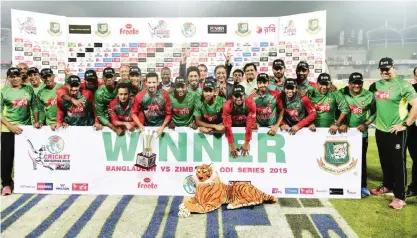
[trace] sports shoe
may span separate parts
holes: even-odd
[[[362,198],[363,198],[367,197],[371,195],[369,189],[365,187],[364,187],[362,188],[361,189],[361,194]]]
[[[405,201],[397,198],[394,198],[392,202],[389,205],[389,207],[391,207],[395,209],[402,209],[404,205],[405,206],[406,205]]]
[[[391,190],[387,188],[382,185],[378,187],[378,188],[370,190],[372,191],[370,192],[374,195],[379,195],[391,193],[393,192]]]
[[[4,196],[11,195],[12,193],[11,187],[10,186],[6,186],[2,188],[2,196]]]
[[[406,197],[408,197],[417,196],[417,192],[413,190],[409,189],[408,189],[406,193]]]

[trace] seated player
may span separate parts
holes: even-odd
[[[48,69],[42,69],[41,74],[43,80],[46,86],[40,90],[37,95],[39,114],[39,121],[46,125],[50,126],[55,124],[57,119],[57,97],[56,93],[57,89],[63,86],[62,84],[55,83],[55,75],[51,69],[47,68]]]
[[[123,135],[127,129],[132,132],[135,130],[136,124],[133,120],[131,115],[131,111],[134,104],[135,98],[130,98],[131,92],[131,83],[120,83],[117,87],[117,97],[110,102],[108,112],[110,116],[111,122],[116,129],[115,131],[118,136]]]
[[[332,84],[330,75],[326,73],[323,73],[318,76],[317,83],[317,88],[309,89],[307,92],[307,96],[309,97],[315,108],[317,113],[317,116],[314,122],[310,124],[309,128],[311,131],[315,131],[316,127],[320,127],[329,128],[329,133],[333,135],[339,130],[339,132],[347,132],[347,126],[342,123],[350,112],[349,107],[344,97],[340,91],[330,91],[331,84]],[[336,115],[337,109],[341,112],[339,116],[336,121]]]
[[[158,138],[163,132],[165,128],[171,120],[172,116],[172,106],[170,98],[167,92],[163,90],[158,90],[158,74],[154,73],[148,73],[146,76],[146,82],[147,88],[138,93],[135,97],[135,103],[132,110],[132,116],[134,121],[138,126],[140,131],[144,132],[145,129],[144,126],[158,126],[157,133]]]
[[[271,128],[268,132],[269,135],[275,135],[279,128],[279,126],[283,119],[284,113],[284,108],[282,103],[281,96],[279,91],[269,89],[269,76],[264,73],[260,73],[257,77],[257,91],[249,97],[255,101],[256,107],[256,121],[255,128],[263,127],[267,127]]]
[[[316,111],[313,105],[308,97],[299,93],[298,88],[297,81],[291,78],[287,78],[284,83],[283,88],[284,95],[282,95],[284,107],[285,108],[284,123],[281,127],[281,130],[288,131],[290,135],[294,135],[301,129],[308,126],[316,119],[317,115]]]
[[[178,76],[175,80],[174,91],[170,93],[170,97],[172,104],[172,120],[169,125],[169,128],[173,129],[177,126],[178,127],[190,127],[194,129],[198,129],[194,122],[194,117],[193,117],[195,105],[199,98],[197,93],[187,90],[187,85],[185,79]]]
[[[223,124],[222,115],[223,106],[226,101],[225,97],[215,96],[215,83],[211,81],[206,81],[203,86],[202,94],[196,104],[194,112],[194,116],[197,127],[198,126],[201,133],[224,132],[225,128]]]
[[[136,94],[144,89],[144,84],[142,80],[141,79],[141,72],[140,68],[136,66],[132,66],[129,71],[129,79],[132,85],[132,89],[131,92],[132,96],[135,96]]]
[[[223,123],[225,127],[227,140],[228,140],[230,153],[233,158],[237,158],[238,149],[234,142],[232,127],[246,127],[245,141],[240,149],[242,153],[241,155],[244,156],[248,155],[249,147],[249,142],[251,141],[252,131],[255,125],[256,121],[256,105],[252,98],[245,97],[245,88],[241,85],[235,85],[233,90],[233,94],[232,99],[228,100],[224,105],[223,110]]]
[[[99,122],[96,116],[95,112],[94,101],[92,93],[88,90],[80,91],[81,81],[79,77],[75,75],[71,75],[68,79],[69,86],[70,88],[69,92],[71,97],[84,102],[82,107],[75,106],[69,101],[61,98],[57,98],[57,105],[58,111],[57,116],[57,120],[56,124],[50,126],[54,130],[60,128],[65,128],[69,126],[96,126]]]

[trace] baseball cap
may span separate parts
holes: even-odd
[[[7,71],[7,77],[14,75],[15,76],[20,76],[21,74],[19,69],[15,67],[11,67],[13,68],[9,68]]]
[[[331,83],[331,76],[329,74],[325,73],[322,73],[318,76],[317,81],[319,83]]]
[[[141,71],[139,67],[135,66],[132,66],[129,71],[129,75],[136,75],[140,76],[141,75]]]
[[[84,79],[88,81],[89,80],[95,80],[99,77],[97,77],[97,73],[93,70],[88,70],[85,72]]]
[[[39,74],[39,72],[38,68],[34,67],[32,67],[28,69],[27,75],[38,74]]]
[[[276,69],[277,70],[281,68],[285,68],[285,64],[283,60],[279,59],[277,59],[273,61],[273,69]]]
[[[185,79],[181,77],[177,77],[175,80],[175,85],[182,84],[186,85],[186,80]]]
[[[305,69],[308,70],[309,68],[309,66],[307,62],[303,61],[302,61],[298,63],[296,68],[297,70],[303,68],[301,69]]]
[[[379,61],[379,65],[378,68],[383,69],[389,69],[393,67],[394,66],[394,62],[392,58],[386,57],[384,58],[383,58]]]
[[[361,73],[355,72],[353,73],[349,76],[349,83],[355,83],[353,82],[359,83],[363,83],[363,77]]]
[[[67,81],[70,86],[78,86],[82,83],[81,82],[80,78],[76,75],[72,75],[68,77]]]
[[[243,96],[245,94],[245,90],[243,86],[241,85],[236,85],[233,87],[233,91],[232,92],[234,96],[236,95]]]
[[[41,77],[41,78],[45,78],[50,76],[53,75],[53,71],[49,68],[46,68],[42,69],[40,73]]]
[[[269,81],[269,77],[268,74],[264,73],[260,73],[259,75],[258,73],[257,80],[258,81],[267,82]]]
[[[203,89],[208,88],[214,90],[215,88],[216,87],[214,82],[212,81],[207,81],[207,80],[204,82]]]
[[[106,67],[103,71],[103,77],[106,78],[110,78],[115,76],[116,74],[114,69],[109,67],[107,69]]]
[[[296,79],[291,78],[287,78],[284,82],[284,88],[293,89],[297,87],[297,83]]]

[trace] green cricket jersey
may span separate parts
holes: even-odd
[[[350,114],[346,118],[346,120],[348,127],[355,128],[361,124],[364,124],[367,120],[373,122],[376,116],[375,111],[375,101],[373,93],[365,89],[358,95],[352,95],[349,90],[348,86],[339,90],[343,95],[349,106],[350,110]],[[363,133],[363,137],[368,137],[368,130],[366,129]]]
[[[256,105],[256,122],[262,127],[266,127],[274,125],[277,123],[278,115],[278,108],[283,109],[282,101],[279,92],[275,90],[267,90],[265,94],[262,97],[259,91],[252,97]]]
[[[138,93],[135,97],[135,104],[132,109],[132,114],[139,115],[140,119],[142,114],[145,117],[143,122],[145,126],[160,126],[165,123],[169,123],[172,118],[172,105],[170,97],[168,93],[164,90],[158,90],[153,94],[146,89]]]
[[[190,125],[193,121],[193,117],[195,105],[196,103],[200,98],[198,94],[189,90],[188,90],[186,94],[184,99],[180,101],[175,97],[174,91],[170,93],[170,97],[172,104],[173,111],[172,116],[172,121],[174,122],[175,126],[182,127],[186,127]]]
[[[2,118],[5,118],[10,124],[17,125],[31,125],[31,109],[33,113],[38,113],[38,107],[36,97],[31,86],[23,85],[19,88],[5,87],[1,89],[1,106]],[[6,126],[2,126],[2,132],[10,132]]]
[[[391,126],[401,124],[407,119],[408,113],[407,106],[410,101],[417,98],[417,94],[412,86],[408,81],[397,78],[392,80],[387,81],[382,79],[374,83],[370,86],[369,91],[373,92],[375,97],[376,105],[376,128],[381,131],[390,132]]]
[[[279,83],[276,83],[275,78],[274,76],[269,82],[269,86],[267,87],[271,90],[276,90],[282,92],[283,90],[284,83],[287,78],[285,75],[283,78],[283,81]]]
[[[55,87],[51,89],[45,87],[38,92],[37,96],[39,107],[39,121],[43,123],[46,121],[46,125],[51,125],[55,123],[56,123],[57,117],[57,97],[56,93],[57,89],[63,86],[62,84],[55,84]]]
[[[95,93],[95,97],[94,99],[97,116],[99,120],[102,125],[105,125],[110,122],[110,118],[108,112],[108,107],[110,103],[117,95],[117,91],[116,87],[112,89],[108,89],[105,85],[103,85],[99,87]]]
[[[341,113],[348,115],[350,111],[349,107],[344,97],[340,91],[328,91],[328,93],[324,95],[318,92],[317,88],[311,88],[307,90],[307,95],[310,99],[314,106],[317,113],[317,116],[314,122],[317,127],[324,127],[328,128],[334,123],[337,118],[335,118],[337,109],[339,109]]]
[[[200,95],[202,94],[202,88],[199,87],[195,90],[192,89],[191,85],[188,86],[188,91],[190,92],[194,92]]]
[[[226,101],[227,100],[223,97],[217,96],[216,95],[214,103],[211,105],[205,104],[207,103],[200,101],[202,100],[197,100],[196,106],[194,112],[194,116],[197,116],[202,118],[200,119],[207,123],[212,124],[218,124],[222,123],[222,110],[223,106]]]
[[[61,98],[57,98],[57,106],[58,110],[57,117],[57,123],[61,123],[65,122],[72,126],[90,126],[94,125],[95,121],[94,104],[93,93],[88,90],[83,90],[77,94],[74,98],[78,100],[84,101],[84,107],[77,107],[73,105],[71,101],[63,100]]]

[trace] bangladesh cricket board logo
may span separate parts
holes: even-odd
[[[46,144],[42,145],[37,150],[31,140],[27,139],[29,146],[28,155],[32,162],[33,166],[33,170],[37,170],[38,166],[39,165],[43,167],[52,171],[55,170],[70,170],[70,155],[63,153],[65,144],[63,139],[60,137],[55,135],[48,138]]]
[[[238,23],[238,28],[235,33],[240,36],[247,36],[251,34],[251,32],[249,28],[249,24],[246,22],[244,23]]]
[[[311,34],[315,34],[319,32],[321,29],[319,23],[319,19],[315,18],[314,19],[310,19],[308,22],[308,25],[307,32]]]
[[[48,30],[47,30],[49,34],[53,35],[54,36],[60,36],[62,33],[60,26],[60,23],[56,22],[50,22],[50,26]]]
[[[196,184],[195,184],[193,175],[190,175],[185,178],[184,177],[183,186],[184,190],[189,194],[195,194],[196,188]]]
[[[357,164],[357,160],[353,159],[350,155],[350,146],[348,141],[326,141],[324,145],[324,158],[317,159],[317,162],[321,169],[327,172],[332,173],[337,175],[345,173],[355,168]]]
[[[96,35],[103,37],[110,35],[111,31],[109,29],[108,23],[97,23],[97,28]]]
[[[181,30],[182,34],[186,37],[190,37],[194,36],[196,32],[196,28],[194,24],[190,22],[189,22],[182,24],[182,28]]]

